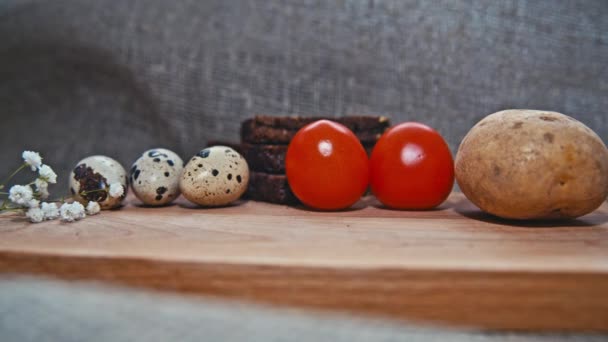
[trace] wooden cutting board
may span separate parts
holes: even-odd
[[[353,210],[341,212],[315,212],[304,209],[246,201],[230,207],[211,209],[196,208],[182,200],[168,208],[145,208],[129,197],[125,207],[70,224],[57,221],[32,224],[13,214],[0,214],[0,272],[48,275],[68,279],[100,280],[159,289],[226,297],[287,306],[328,309],[383,316],[419,322],[490,329],[543,330],[589,330],[608,331],[608,204],[581,219],[558,223],[527,223],[499,220],[480,212],[460,194],[454,193],[438,210],[417,212],[394,211],[381,208],[370,198],[362,200]]]

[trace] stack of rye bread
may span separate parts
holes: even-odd
[[[298,200],[290,190],[285,172],[285,159],[288,145],[298,130],[310,123],[322,119],[328,119],[342,124],[350,129],[360,140],[369,155],[378,139],[390,125],[389,119],[381,116],[352,116],[336,118],[292,116],[267,116],[259,115],[241,122],[241,144],[236,144],[216,141],[207,143],[209,146],[216,145],[225,145],[233,148],[243,155],[249,165],[250,173],[249,185],[246,195],[249,199],[279,204],[298,204]]]

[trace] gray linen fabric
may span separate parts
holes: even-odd
[[[487,333],[443,330],[414,327],[401,322],[389,322],[332,314],[311,313],[226,302],[210,299],[174,296],[150,292],[108,287],[87,283],[70,283],[24,278],[6,278],[0,278],[0,338],[3,342],[56,341],[66,342],[137,341],[223,341],[333,341],[357,341],[468,342],[594,342],[605,341],[608,336],[592,335]]]
[[[240,120],[254,114],[311,114],[333,116],[356,114],[389,115],[394,123],[409,120],[423,121],[442,132],[454,152],[469,128],[483,116],[505,108],[528,108],[554,110],[576,117],[606,139],[608,131],[608,1],[575,0],[497,1],[437,0],[431,1],[315,0],[185,0],[181,1],[149,0],[1,0],[0,11],[0,178],[18,165],[22,149],[38,150],[59,173],[61,183],[50,190],[57,196],[65,192],[69,170],[81,157],[102,153],[118,159],[127,168],[144,149],[161,146],[172,149],[187,159],[211,139],[237,140]],[[332,320],[203,302],[191,303],[184,300],[53,283],[4,281],[0,285],[0,340],[5,341],[62,340],[66,341],[189,340],[251,340],[256,341],[325,340],[494,341],[540,341],[561,339],[504,335],[450,335],[413,331],[397,326],[381,326],[338,318]],[[568,336],[568,341],[593,341],[594,337]]]
[[[128,167],[143,150],[158,146],[169,147],[187,159],[212,139],[238,140],[239,121],[255,113],[339,115],[358,114],[390,115],[394,123],[413,119],[427,123],[444,134],[454,152],[467,130],[484,115],[506,108],[533,108],[559,111],[577,117],[605,138],[608,133],[608,19],[608,1],[551,0],[523,1],[408,0],[400,1],[346,0],[337,1],[291,0],[244,1],[84,0],[4,0],[0,2],[0,111],[2,119],[0,174],[17,165],[20,151],[26,148],[42,151],[48,162],[61,170],[61,190],[65,189],[65,174],[79,159],[92,154],[108,154]]]

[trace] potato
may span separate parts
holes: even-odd
[[[568,116],[555,112],[531,110],[506,110],[489,115],[474,126],[464,138],[457,153],[455,164],[455,175],[460,188],[467,198],[484,211],[500,217],[514,219],[538,219],[575,218],[591,212],[600,206],[608,194],[608,150],[600,138],[584,124]]]

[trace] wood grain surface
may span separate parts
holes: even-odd
[[[460,194],[454,193],[438,210],[414,212],[394,211],[382,208],[371,198],[363,199],[353,210],[340,212],[317,212],[304,209],[247,201],[229,207],[210,209],[197,208],[180,199],[176,205],[160,208],[146,208],[130,197],[123,209],[105,212],[76,223],[48,222],[33,225],[13,214],[0,214],[0,272],[45,275],[77,280],[99,280],[158,289],[242,299],[280,305],[337,310],[431,323],[490,329],[535,330],[585,330],[608,331],[608,204],[581,219],[562,222],[521,222],[500,220],[480,212]]]

